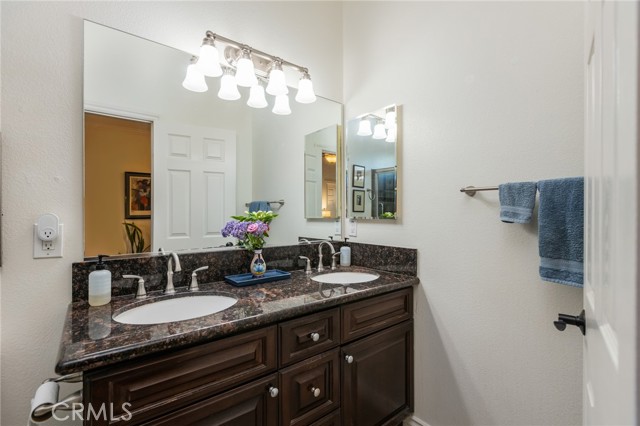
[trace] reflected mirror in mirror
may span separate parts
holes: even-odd
[[[305,219],[305,178],[304,161],[306,136],[330,127],[339,128],[342,124],[342,104],[319,97],[313,104],[299,104],[293,100],[296,89],[290,89],[292,114],[284,116],[272,113],[274,98],[267,95],[268,108],[256,109],[246,105],[250,89],[240,87],[241,100],[227,101],[217,98],[220,78],[206,78],[209,91],[202,93],[187,91],[182,85],[192,54],[85,20],[84,67],[85,162],[84,208],[85,257],[93,257],[100,253],[115,255],[159,250],[198,250],[220,247],[237,242],[232,238],[222,238],[220,230],[232,215],[243,214],[252,202],[266,201],[279,216],[272,222],[267,245],[296,244],[299,236],[325,239],[335,233],[335,224]]]
[[[398,147],[400,140],[400,108],[396,105],[391,105],[359,116],[347,122],[346,129],[346,180],[345,185],[347,193],[348,217],[357,219],[394,220],[398,218]]]
[[[304,166],[305,180],[305,218],[310,219],[336,220],[338,216],[338,202],[340,198],[337,185],[338,167],[337,161],[339,149],[339,137],[342,126],[332,125],[305,136]]]

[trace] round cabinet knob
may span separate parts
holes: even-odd
[[[315,332],[314,332],[310,334],[310,339],[311,337],[312,341],[317,342],[320,338],[320,337],[319,333]]]
[[[319,388],[313,387],[312,386],[311,391],[314,397],[319,397],[321,393],[321,390]]]
[[[345,361],[349,364],[353,363],[354,359],[353,356],[349,355],[346,355],[345,357]]]
[[[268,390],[271,397],[274,398],[278,396],[279,392],[278,388],[271,386]]]

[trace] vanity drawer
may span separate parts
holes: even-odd
[[[313,423],[309,426],[341,426],[341,414],[340,410],[337,410],[332,413]]]
[[[409,319],[412,317],[412,287],[376,297],[346,305],[342,307],[342,342],[344,343]]]
[[[338,308],[306,316],[282,323],[279,326],[280,340],[281,344],[280,361],[281,366],[288,365],[310,356],[318,354],[339,345],[340,341],[340,312]]]
[[[277,331],[275,325],[195,347],[157,356],[136,360],[86,373],[84,381],[85,396],[84,405],[90,403],[97,409],[102,403],[113,404],[114,415],[110,421],[91,419],[84,424],[97,425],[119,424],[130,425],[141,423],[161,414],[173,411],[195,401],[212,395],[276,370],[277,365]],[[128,421],[123,406],[124,402],[131,404],[124,407],[134,415]]]
[[[340,370],[339,347],[293,365],[280,371],[281,398],[280,403],[281,426],[300,425],[307,425],[317,420],[339,408],[340,402]]]

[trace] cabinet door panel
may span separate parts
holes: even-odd
[[[342,401],[343,423],[348,426],[363,425],[372,426],[384,424],[404,410],[413,409],[413,342],[412,321],[408,321],[343,347],[342,359],[343,365]]]
[[[150,421],[143,425],[148,426],[220,426],[224,425],[233,426],[276,426],[278,422],[278,397],[270,397],[269,390],[271,386],[277,386],[277,375],[273,374],[265,378],[240,387],[217,396],[200,402],[172,413]]]
[[[341,426],[341,415],[340,410],[337,410],[330,414],[331,415],[326,416],[310,425],[311,426]]]
[[[340,374],[339,348],[308,359],[280,371],[281,397],[280,413],[282,425],[307,425],[338,408],[340,404]]]
[[[281,348],[280,363],[281,366],[288,365],[337,346],[340,344],[340,313],[339,308],[331,310],[309,315],[279,324]],[[316,340],[312,339],[316,336]]]
[[[402,290],[346,305],[342,307],[342,343],[348,342],[409,319],[412,317],[412,288],[407,288]]]

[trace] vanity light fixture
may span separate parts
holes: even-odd
[[[287,94],[276,95],[274,106],[272,110],[273,113],[279,115],[291,115],[291,110],[289,104],[289,99]]]
[[[384,119],[385,128],[388,129],[394,126],[396,126],[396,112],[393,110],[388,110],[385,115],[385,121]]]
[[[368,116],[364,116],[360,121],[357,133],[358,136],[368,136],[372,135],[371,123],[368,118]]]
[[[205,79],[204,75],[196,65],[197,57],[193,56],[191,60],[191,64],[188,66],[186,75],[184,80],[182,86],[187,89],[194,92],[206,92],[208,89]]]
[[[219,58],[219,54],[217,49],[215,46],[214,38],[205,37],[199,51],[199,56],[197,60],[197,66],[202,73],[206,76],[213,77],[218,77],[222,75],[223,71],[220,65]]]
[[[382,120],[379,120],[375,126],[374,129],[372,137],[374,139],[386,139],[387,137],[384,124],[383,124]]]
[[[255,108],[265,108],[267,104],[264,94],[265,88],[260,85],[259,79],[268,80],[265,92],[276,97],[276,101],[273,109],[274,113],[284,115],[292,114],[287,96],[289,92],[283,67],[291,68],[301,73],[301,77],[298,84],[298,90],[295,98],[297,102],[304,104],[315,102],[316,97],[308,69],[217,34],[207,31],[202,43],[196,64],[200,75],[191,76],[195,67],[189,66],[183,85],[186,89],[199,92],[206,91],[206,83],[203,76],[214,77],[222,76],[219,94],[220,99],[235,100],[241,97],[236,86],[251,87],[248,105]],[[219,47],[224,45],[224,55],[220,55]]]
[[[236,81],[238,86],[247,87],[251,87],[257,85],[258,81],[256,76],[253,62],[251,58],[251,51],[247,48],[243,48],[241,56],[238,60],[236,66]]]
[[[218,93],[218,97],[225,100],[238,100],[241,96],[238,90],[236,81],[235,76],[231,68],[225,68],[220,83],[220,88]]]
[[[388,129],[387,133],[386,142],[393,143],[395,143],[397,139],[397,125],[394,125]]]

